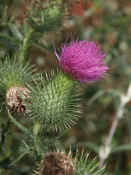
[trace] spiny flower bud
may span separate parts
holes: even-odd
[[[39,123],[40,123],[41,127],[41,132],[43,132],[42,130],[46,127],[48,131],[51,130],[62,130],[66,128],[68,128],[75,124],[78,119],[80,113],[78,104],[78,100],[80,101],[75,93],[77,91],[73,88],[77,86],[76,85],[71,79],[60,71],[57,72],[59,73],[52,72],[51,74],[53,75],[49,75],[47,79],[41,76],[41,81],[40,79],[39,83],[34,86],[28,86],[29,89],[31,93],[30,94],[30,103],[26,105],[26,109],[29,111],[28,114],[29,118],[35,122],[36,124],[36,118]]]
[[[104,75],[108,68],[109,67],[105,66],[102,60],[105,55],[106,54],[103,54],[98,46],[93,42],[92,41],[90,42],[86,40],[81,41],[72,42],[68,45],[65,45],[62,47],[60,55],[59,55],[56,53],[60,67],[64,70],[64,72],[71,76],[72,76],[72,78],[78,81],[86,83],[95,81],[99,79]]]
[[[17,112],[20,113],[25,112],[26,109],[25,108],[24,101],[28,101],[27,100],[29,97],[29,90],[25,87],[15,86],[13,86],[9,88],[6,93],[6,103],[10,108],[13,112]]]
[[[39,170],[37,170],[39,171],[35,173],[38,175],[73,175],[74,173],[75,168],[74,167],[72,160],[63,153],[61,152],[50,152],[46,154],[45,153],[44,159],[41,161]]]

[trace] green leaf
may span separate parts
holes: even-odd
[[[84,143],[80,142],[82,143],[79,143],[79,145],[84,147],[85,148],[89,148],[91,150],[96,151],[94,152],[99,153],[99,146],[92,142],[88,142]]]
[[[53,31],[60,27],[62,25],[63,13],[61,8],[57,6],[49,6],[48,8],[40,11],[35,12],[35,9],[34,11],[34,16],[32,13],[29,19],[29,22],[33,29],[37,32],[46,32]],[[36,19],[36,15],[35,13],[37,13],[37,17]]]
[[[131,144],[129,144],[125,145],[117,146],[116,148],[112,148],[111,154],[112,153],[113,153],[125,151],[131,151]]]

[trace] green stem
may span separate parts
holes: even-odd
[[[34,143],[36,151],[37,154],[40,155],[40,150],[38,141],[38,137],[36,136],[34,136]]]
[[[40,128],[40,123],[39,122],[35,122],[34,125],[33,129],[34,141],[35,148],[38,155],[40,154],[39,142],[38,138],[39,140],[38,136]]]
[[[14,165],[19,161],[27,154],[28,154],[27,150],[26,152],[22,153],[19,157],[10,164],[12,167]]]
[[[26,134],[30,136],[32,138],[33,138],[32,133],[26,128],[14,119],[10,113],[8,109],[8,115],[12,122],[13,123],[22,131]]]
[[[29,43],[31,39],[32,35],[34,31],[35,30],[31,28],[27,34],[26,35],[23,42],[22,48],[20,50],[20,62],[23,63],[23,60],[24,62],[27,57],[27,51],[29,47]]]

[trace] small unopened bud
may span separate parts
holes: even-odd
[[[13,86],[9,88],[6,93],[6,104],[8,105],[11,110],[11,111],[19,113],[25,112],[26,109],[25,108],[24,101],[28,102],[27,101],[27,100],[29,97],[29,90],[27,88],[18,86]]]
[[[49,152],[51,153],[47,153],[42,161],[41,161],[39,170],[38,171],[36,174],[39,175],[73,175],[74,173],[75,168],[74,167],[72,160],[63,153],[61,152]]]

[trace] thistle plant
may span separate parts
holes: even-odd
[[[69,46],[64,45],[61,50],[60,56],[56,53],[60,67],[74,79],[79,81],[82,82],[87,83],[95,81],[104,76],[104,75],[108,68],[106,67],[108,66],[104,66],[103,63],[102,59],[105,55],[106,54],[102,53],[98,46],[93,42],[90,42],[86,40],[82,40],[84,41],[78,41],[70,43]]]
[[[50,152],[46,154],[40,163],[40,164],[37,170],[34,171],[34,175],[49,175],[47,174],[56,175],[60,175],[58,174],[65,175],[79,175],[83,174],[100,175],[106,175],[105,171],[105,167],[104,167],[100,169],[99,166],[98,161],[95,159],[90,161],[90,162],[87,166],[87,162],[89,161],[89,155],[85,153],[85,156],[83,151],[80,156],[79,158],[78,155],[77,155],[73,157],[70,151],[67,155],[65,152],[56,151],[58,152]]]
[[[33,78],[33,67],[31,66],[27,63],[25,65],[21,64],[19,64],[14,60],[12,61],[11,59],[7,58],[4,59],[6,60],[0,60],[0,88],[1,98],[5,101],[7,106],[13,111],[23,111],[25,108],[20,96],[22,95],[25,99],[26,97],[27,99],[29,90],[26,87],[26,83],[31,82],[31,81]]]
[[[81,96],[79,89],[81,84],[86,84],[97,81],[105,76],[108,69],[108,67],[104,64],[103,59],[105,55],[97,45],[92,41],[85,40],[77,41],[73,41],[68,44],[64,44],[61,48],[55,48],[52,52],[57,58],[57,70],[51,70],[48,72],[40,73],[31,66],[30,60],[28,60],[28,54],[30,46],[37,43],[32,43],[35,36],[42,37],[42,30],[44,34],[59,29],[62,25],[62,16],[59,2],[54,5],[49,5],[48,7],[32,6],[33,11],[29,13],[24,25],[24,29],[28,26],[31,30],[24,30],[25,33],[21,33],[22,39],[17,41],[18,47],[18,53],[10,54],[8,52],[9,57],[1,57],[0,64],[0,93],[1,99],[0,99],[2,108],[1,112],[2,120],[4,120],[4,114],[5,114],[7,123],[5,125],[9,122],[10,124],[9,130],[13,128],[16,133],[20,134],[22,138],[18,138],[19,146],[14,152],[20,155],[18,157],[14,156],[9,160],[11,165],[17,164],[26,155],[35,162],[39,162],[39,168],[35,172],[35,174],[42,175],[86,175],[84,174],[93,175],[100,175],[104,174],[104,170],[98,168],[98,163],[95,161],[88,162],[87,156],[73,156],[72,152],[71,155],[59,151],[55,152],[58,148],[64,149],[61,143],[61,138],[67,130],[77,123],[82,111],[80,106]],[[39,14],[39,21],[36,17],[36,14]],[[2,147],[6,144],[3,140]],[[21,113],[21,118],[17,116]],[[21,31],[18,27],[18,32],[22,32]],[[37,2],[41,4],[41,0]],[[16,126],[15,130],[12,126]],[[44,44],[42,48],[45,49]],[[22,154],[20,150],[22,147]],[[15,139],[15,134],[13,136]]]
[[[50,78],[45,79],[43,74],[40,79],[39,84],[35,83],[34,82],[35,87],[31,87],[29,86],[28,88],[31,93],[30,94],[30,103],[26,106],[29,111],[29,117],[35,124],[36,120],[38,120],[41,126],[40,128],[46,128],[46,130],[51,129],[56,129],[54,130],[68,128],[78,120],[79,114],[79,110],[77,102],[79,100],[75,93],[74,89],[76,85],[73,81],[62,72],[58,70],[58,73],[53,73]]]
[[[0,86],[1,96],[3,93],[3,96],[6,90],[7,92],[7,89],[11,87],[16,85],[17,86],[25,86],[26,83],[30,82],[33,78],[33,71],[34,71],[32,66],[27,63],[23,65],[24,64],[20,64],[16,62],[18,61],[14,59],[12,61],[10,58],[6,57],[2,60],[2,58],[1,57],[0,64]]]

